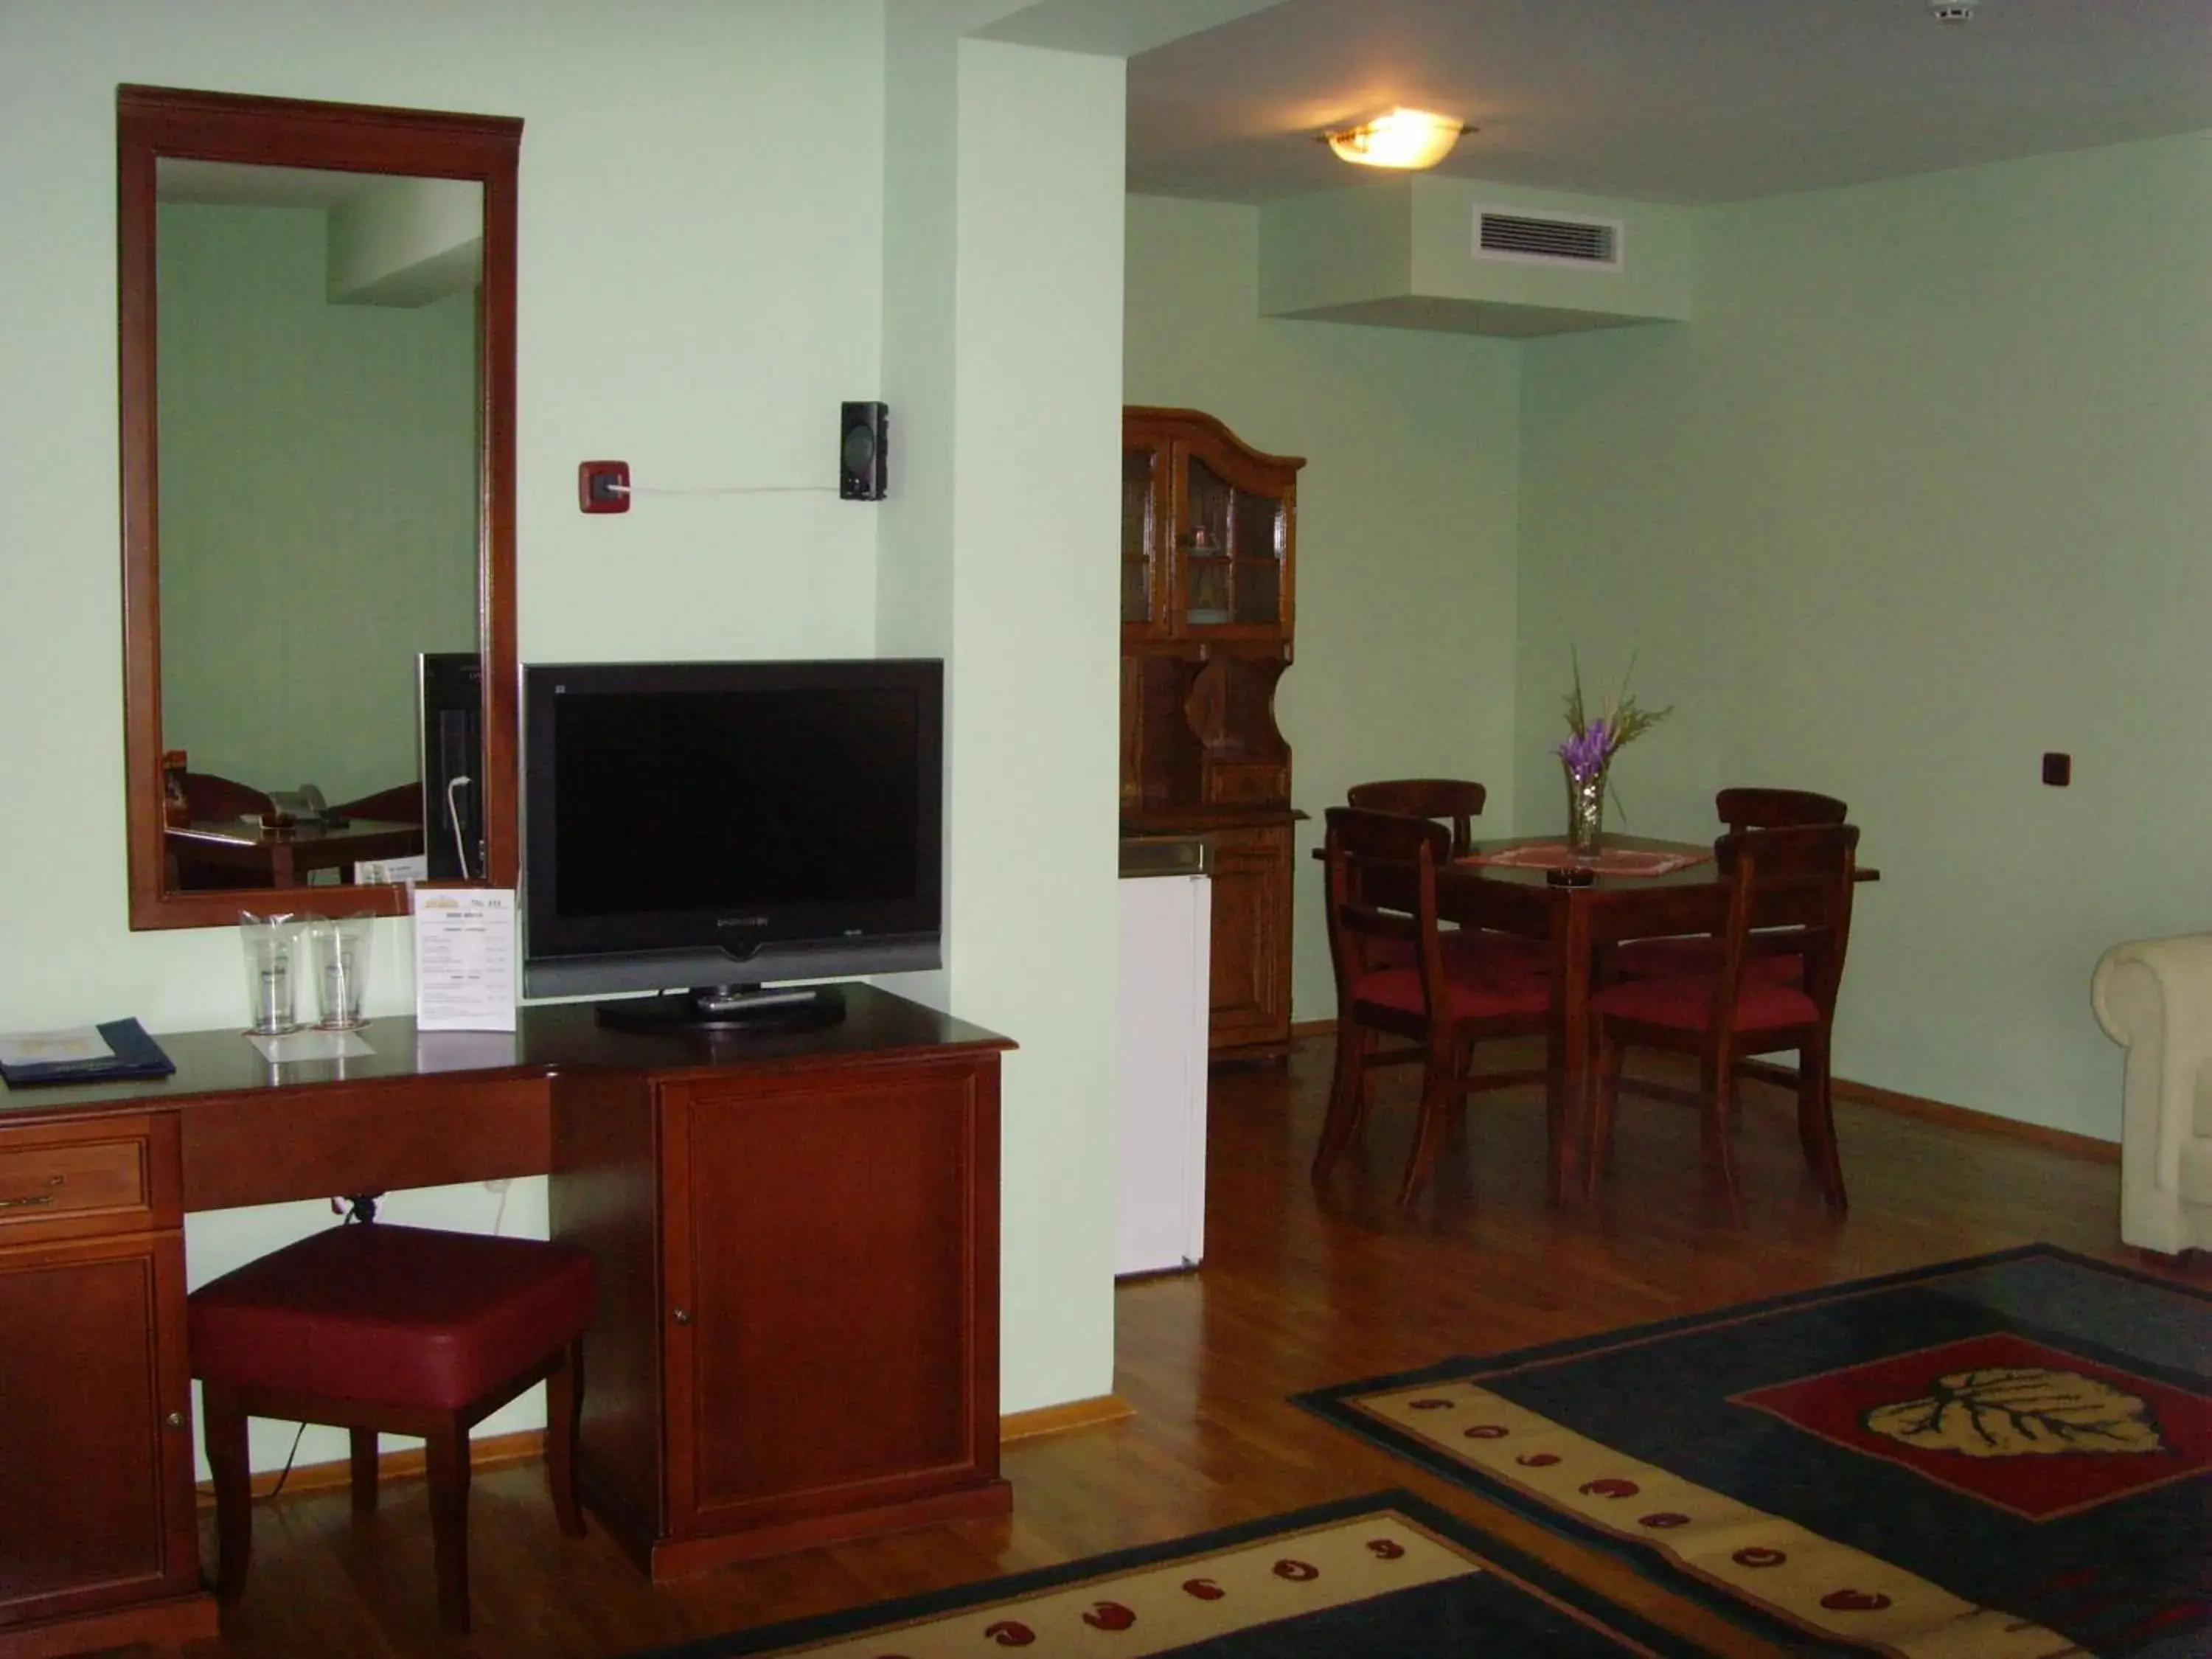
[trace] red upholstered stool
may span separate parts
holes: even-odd
[[[192,1373],[202,1380],[205,1445],[216,1486],[219,1543],[218,1595],[231,1599],[241,1591],[250,1557],[252,1525],[246,1424],[249,1415],[340,1425],[351,1431],[352,1500],[356,1511],[375,1507],[379,1430],[425,1439],[441,1620],[450,1632],[469,1628],[466,1553],[469,1428],[541,1378],[549,1381],[547,1460],[559,1525],[572,1537],[583,1532],[574,1486],[574,1453],[581,1391],[581,1335],[592,1313],[593,1284],[590,1258],[572,1245],[378,1224],[343,1224],[270,1254],[204,1286],[188,1299]]]

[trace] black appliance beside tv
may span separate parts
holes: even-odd
[[[482,715],[482,667],[477,653],[418,653],[417,667],[418,762],[428,878],[434,881],[464,881],[483,877],[486,868],[481,789],[478,781]]]
[[[597,995],[686,987],[679,994],[603,1003],[600,1019],[627,1029],[787,1027],[835,1023],[843,1008],[835,987],[769,988],[769,982],[933,969],[942,963],[943,665],[936,659],[880,659],[534,665],[524,670],[524,990],[528,995]]]

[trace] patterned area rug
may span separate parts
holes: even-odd
[[[2203,1292],[2040,1245],[1513,1353],[1462,1359],[1297,1395],[1299,1404],[1443,1475],[1576,1537],[1618,1550],[1650,1575],[1799,1651],[2021,1659],[2175,1659],[2212,1653],[2212,1301]]]
[[[699,1641],[636,1659],[724,1659],[729,1656],[804,1655],[826,1659],[924,1659],[1025,1648],[1037,1656],[1189,1656],[1213,1659],[1444,1659],[1477,1654],[1517,1659],[1615,1659],[1621,1654],[1688,1659],[1708,1653],[1408,1493],[1389,1491],[1206,1534],[933,1594]]]

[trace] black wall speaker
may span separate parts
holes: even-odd
[[[880,402],[848,402],[842,404],[840,472],[840,495],[842,499],[874,501],[884,498],[887,483],[887,405]]]

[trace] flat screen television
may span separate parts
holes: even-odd
[[[528,995],[584,996],[681,988],[674,995],[602,1003],[599,1018],[618,1026],[811,1024],[835,1020],[842,1006],[835,988],[769,988],[771,982],[938,968],[942,961],[943,668],[936,659],[876,659],[528,665],[524,672],[524,989]]]

